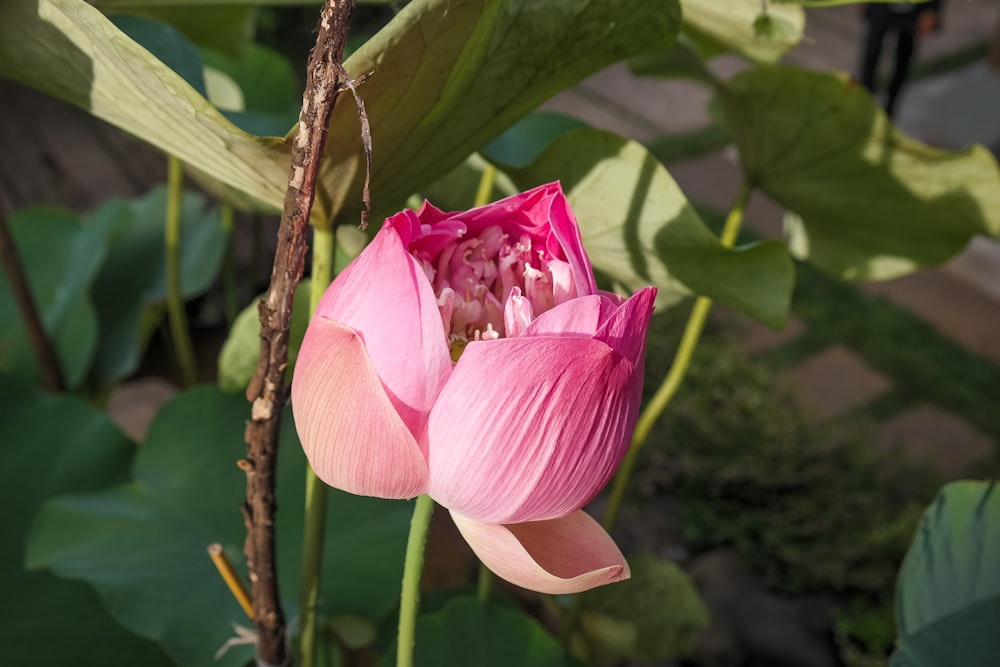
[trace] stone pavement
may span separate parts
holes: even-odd
[[[957,257],[944,266],[891,281],[859,285],[862,290],[884,297],[920,317],[944,336],[1000,366],[1000,243],[978,237]],[[664,136],[702,130],[712,125],[708,110],[712,92],[696,82],[635,77],[625,65],[615,65],[546,103],[542,108],[579,117],[594,125],[649,144]],[[989,68],[985,60],[912,83],[901,93],[898,122],[903,130],[919,140],[945,148],[959,148],[975,141],[997,150],[1000,143],[1000,73]],[[900,450],[909,459],[931,465],[948,478],[961,476],[973,464],[996,456],[997,445],[958,415],[931,404],[910,405],[881,425],[876,445],[882,448]],[[845,345],[833,345],[786,371],[781,382],[798,396],[804,411],[818,419],[835,419],[869,403],[892,389],[893,379],[869,365]],[[805,40],[788,54],[784,62],[816,69],[836,69],[855,73],[865,29],[858,6],[847,6],[808,11]],[[1000,1],[954,0],[945,3],[942,30],[923,41],[918,47],[917,64],[968,52],[993,40],[1000,26]],[[724,212],[730,208],[742,181],[735,151],[730,147],[667,166],[689,200]],[[747,319],[732,315],[737,346],[748,354],[758,354],[793,341],[805,331],[807,325],[793,316],[784,332],[774,332]],[[749,204],[744,221],[750,228],[767,236],[781,238],[783,209],[758,192]],[[748,65],[735,56],[722,56],[709,63],[715,74],[725,79]],[[893,48],[887,42],[882,67],[889,67]]]

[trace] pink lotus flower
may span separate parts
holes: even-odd
[[[426,202],[418,213],[407,210],[388,218],[371,244],[335,280],[321,300],[303,341],[292,385],[293,409],[300,440],[316,474],[328,484],[355,494],[407,499],[425,493],[449,510],[458,528],[484,564],[499,576],[526,588],[549,593],[576,592],[629,577],[628,565],[609,535],[581,509],[609,481],[628,447],[640,403],[646,335],[656,289],[645,288],[626,300],[598,289],[575,220],[558,183],[553,183],[468,212],[444,213]]]

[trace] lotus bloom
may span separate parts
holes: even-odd
[[[388,218],[370,245],[335,279],[321,300],[301,346],[292,385],[293,412],[302,444],[315,473],[329,485],[355,494],[402,499],[426,493],[450,511],[459,530],[483,563],[500,577],[526,588],[549,593],[576,592],[629,577],[628,566],[619,550],[600,525],[581,510],[611,478],[628,447],[640,403],[646,335],[656,289],[644,288],[627,300],[599,290],[575,220],[559,184],[553,183],[468,212],[446,213],[425,202],[418,213],[407,210]]]

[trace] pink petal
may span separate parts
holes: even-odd
[[[347,325],[361,335],[368,355],[394,406],[412,433],[417,436],[423,431],[428,413],[452,368],[445,331],[435,295],[424,271],[406,250],[395,227],[387,222],[366,249],[335,279],[318,304],[316,314]]]
[[[592,295],[573,299],[558,305],[535,318],[521,335],[527,336],[560,335],[572,335],[592,338],[602,323],[602,300],[600,296]]]
[[[516,523],[556,518],[582,507],[606,484],[626,451],[637,414],[642,375],[632,363],[600,341],[576,337],[523,337],[469,343],[432,411],[428,423],[430,495],[447,508],[484,523]]]
[[[613,315],[605,322],[593,338],[603,341],[637,365],[641,366],[644,358],[648,328],[657,291],[655,287],[647,287],[638,291],[615,311]]]
[[[611,538],[586,512],[579,510],[561,518],[544,521],[506,525],[478,523],[452,511],[452,517],[460,532],[483,563],[498,576],[521,587],[548,594],[578,593],[595,587],[628,579],[630,575],[628,564]]]
[[[382,386],[359,335],[347,326],[319,316],[310,323],[300,350],[292,383],[292,406],[297,430],[304,450],[316,474],[327,484],[354,494],[390,498],[412,498],[424,492],[427,484],[428,470],[425,457],[413,436],[398,414]]]
[[[554,235],[558,240],[563,249],[572,270],[578,296],[590,295],[598,292],[594,273],[589,258],[584,248],[578,223],[563,192],[560,184],[556,182],[543,187],[556,187],[556,192],[551,201],[549,215]]]

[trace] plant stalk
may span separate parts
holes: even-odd
[[[416,499],[405,555],[397,643],[397,667],[413,667],[414,661],[415,628],[419,607],[419,591],[429,524],[434,508],[434,501],[428,495],[421,495]]]
[[[28,337],[40,369],[43,384],[48,391],[59,392],[64,391],[65,386],[56,350],[46,332],[30,289],[28,278],[5,217],[0,214],[0,259],[6,272],[11,291],[23,319]]]
[[[626,489],[639,454],[646,441],[653,426],[677,392],[686,373],[712,304],[712,300],[700,295],[696,301],[684,330],[677,352],[665,379],[639,417],[629,449],[616,475],[602,523],[606,531],[611,531],[617,518]],[[737,195],[734,205],[726,220],[720,239],[724,246],[731,247],[737,238],[747,203],[753,189],[745,183]]]
[[[183,191],[183,163],[171,154],[168,159],[167,197],[165,233],[166,295],[167,312],[171,335],[183,385],[189,387],[197,383],[197,368],[184,305],[181,284],[181,218]]]
[[[323,552],[327,503],[327,487],[316,475],[307,462],[305,494],[303,560],[300,583],[300,651],[302,667],[314,667],[318,662],[317,646],[319,597],[321,585]],[[334,229],[313,228],[312,273],[310,288],[310,319],[322,295],[332,279],[335,238]]]

